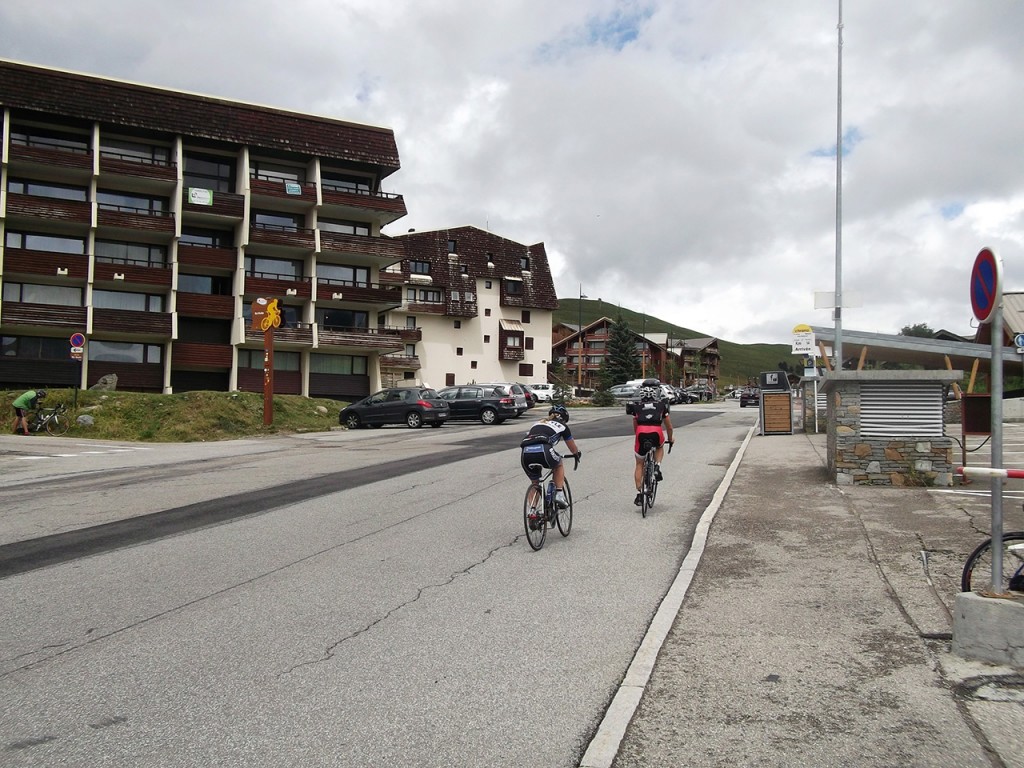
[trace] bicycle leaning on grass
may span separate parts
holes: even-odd
[[[567,479],[563,480],[563,492],[567,505],[563,508],[555,504],[555,488],[552,476],[553,470],[549,470],[542,478],[532,482],[528,488],[524,500],[524,524],[528,542],[533,550],[540,550],[544,545],[548,527],[557,527],[563,537],[567,537],[571,530],[573,518],[573,502],[570,486]],[[574,455],[574,471],[579,467],[579,457]],[[529,466],[542,469],[541,465],[534,464]]]
[[[657,474],[657,464],[655,460],[656,448],[652,445],[648,449],[644,457],[640,492],[642,517],[646,517],[647,511],[654,506],[659,481]],[[668,442],[668,452],[671,453],[673,442]]]
[[[1024,592],[1024,530],[1002,533],[1002,553],[1001,594],[1009,590]],[[961,588],[963,592],[970,592],[974,588],[991,588],[992,562],[992,539],[988,538],[969,555],[962,573]]]
[[[65,434],[70,429],[70,420],[67,414],[67,407],[61,403],[52,408],[38,409],[28,424],[29,431],[37,433],[44,430],[53,437]]]

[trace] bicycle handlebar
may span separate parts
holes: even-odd
[[[577,470],[580,463],[581,457],[581,452],[576,452],[578,453],[573,454],[574,460],[574,471]]]

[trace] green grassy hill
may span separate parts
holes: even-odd
[[[721,357],[720,388],[731,385],[742,385],[757,377],[760,372],[778,370],[780,362],[785,362],[793,370],[802,370],[802,357],[793,355],[789,344],[739,344],[718,338]],[[606,316],[615,320],[620,314],[632,330],[639,332],[668,333],[671,339],[689,339],[707,337],[712,335],[671,324],[658,318],[640,313],[599,300],[567,298],[559,300],[560,308],[554,312],[554,322],[576,325],[581,317],[584,325]]]

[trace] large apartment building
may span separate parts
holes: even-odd
[[[403,196],[383,192],[381,182],[400,168],[392,130],[0,60],[0,286],[0,386],[90,386],[107,373],[117,374],[120,388],[143,391],[263,389],[263,333],[250,327],[253,300],[278,297],[285,322],[274,334],[275,391],[348,399],[371,392],[381,382],[380,361],[425,343],[422,329],[408,320],[426,316],[406,301],[404,287],[386,267],[407,262],[404,241],[381,235],[381,228],[407,214]],[[80,359],[72,359],[68,340],[77,333],[87,339]],[[464,290],[455,302],[446,284],[445,305],[467,307]],[[461,308],[455,316],[470,323],[473,313]]]
[[[474,227],[409,233],[395,238],[404,242],[406,257],[401,263],[380,273],[381,282],[397,281],[403,288],[403,305],[390,312],[390,324],[422,333],[415,342],[409,341],[401,354],[386,355],[381,362],[385,384],[397,384],[412,380],[438,388],[454,384],[507,381],[547,381],[547,366],[551,359],[552,315],[558,304],[544,244],[526,246]]]

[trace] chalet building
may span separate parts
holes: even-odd
[[[406,257],[398,264],[380,272],[381,283],[401,287],[401,306],[389,311],[387,323],[417,334],[416,339],[407,341],[403,352],[381,356],[381,370],[385,385],[414,381],[434,387],[476,382],[547,380],[547,364],[551,358],[552,314],[558,304],[543,242],[528,247],[474,227],[411,233],[394,237],[404,246]]]
[[[401,167],[394,134],[387,129],[0,60],[0,287],[0,386],[90,386],[107,373],[117,373],[120,388],[139,391],[263,390],[263,333],[251,328],[251,307],[256,298],[279,298],[284,322],[274,333],[276,392],[351,399],[368,393],[380,384],[383,358],[387,378],[417,376],[415,364],[395,367],[394,360],[413,356],[437,378],[466,377],[486,362],[488,375],[520,373],[549,352],[528,349],[527,340],[548,338],[554,298],[545,262],[542,281],[536,270],[544,248],[525,249],[470,230],[441,237],[438,249],[417,237],[389,238],[380,229],[407,214],[403,196],[382,191],[382,182]],[[436,324],[462,343],[465,370],[443,363],[423,332]],[[68,338],[81,332],[87,341],[80,359],[70,359]]]
[[[630,329],[641,364],[642,375],[678,386],[704,384],[716,391],[720,370],[720,356],[716,338],[682,339],[670,338],[667,333],[639,333]],[[567,384],[595,390],[599,385],[598,375],[608,352],[610,329],[614,321],[606,316],[582,327],[562,323],[554,329],[552,336],[552,359],[560,361],[566,369]]]

